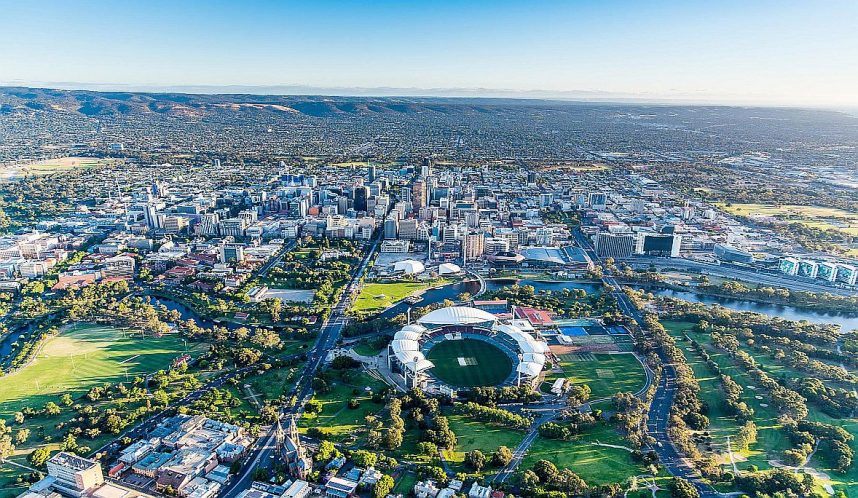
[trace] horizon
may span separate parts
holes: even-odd
[[[365,96],[412,96],[516,98],[849,109],[858,108],[858,68],[847,59],[858,47],[858,36],[851,21],[858,18],[858,4],[842,0],[824,3],[760,1],[748,6],[736,0],[721,3],[613,0],[599,3],[579,0],[565,3],[540,1],[526,7],[510,2],[477,2],[463,6],[451,2],[399,4],[391,1],[371,4],[325,1],[307,5],[258,1],[245,4],[188,2],[178,6],[159,1],[144,5],[117,5],[96,1],[75,4],[55,2],[39,6],[0,1],[9,26],[0,35],[0,42],[9,49],[0,54],[0,82],[12,85],[67,89],[65,83],[84,90],[121,91],[125,88],[140,88],[157,93],[159,88],[304,88],[322,90],[314,93]]]
[[[112,93],[127,93],[161,95],[179,94],[184,95],[295,97],[393,99],[498,100],[556,102],[566,104],[641,105],[650,106],[726,107],[745,108],[811,110],[839,112],[858,118],[858,105],[806,105],[785,103],[709,100],[697,100],[677,98],[611,95],[604,93],[602,97],[595,96],[600,92],[570,92],[554,93],[538,90],[519,91],[504,89],[470,88],[404,88],[382,87],[367,88],[359,87],[314,87],[306,85],[206,85],[156,86],[101,83],[0,81],[0,88],[21,88],[75,92]]]

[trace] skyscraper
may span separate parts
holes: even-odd
[[[361,185],[354,188],[353,195],[353,206],[356,211],[367,211],[367,200],[369,196],[369,188],[365,186]]]

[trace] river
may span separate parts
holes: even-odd
[[[659,296],[670,297],[709,305],[716,304],[737,311],[750,311],[788,320],[799,321],[804,320],[811,323],[824,324],[838,324],[844,332],[858,328],[858,314],[825,313],[788,306],[768,304],[738,299],[723,298],[697,294],[692,292],[678,291],[667,289],[647,289],[647,291]],[[464,292],[475,293],[480,289],[476,281],[466,281],[446,285],[426,291],[419,302],[413,305],[403,301],[381,313],[380,317],[389,318],[405,312],[410,307],[425,306],[441,302],[446,299],[455,300]],[[600,292],[601,284],[590,282],[560,281],[539,281],[527,279],[510,279],[501,279],[487,280],[487,290],[491,291],[514,284],[533,286],[538,291],[544,290],[559,291],[566,289],[584,289],[589,294]]]

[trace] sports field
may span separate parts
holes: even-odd
[[[646,384],[646,374],[640,362],[630,353],[613,354],[595,353],[574,353],[561,355],[559,363],[564,372],[560,375],[553,373],[547,376],[542,390],[547,392],[546,387],[550,388],[550,384],[558,377],[563,377],[575,384],[587,384],[591,390],[590,400],[597,400],[611,397],[620,392],[630,392],[634,393],[641,389]]]
[[[512,372],[512,362],[508,356],[496,346],[483,341],[472,339],[450,340],[441,342],[433,347],[426,357],[436,365],[429,372],[443,382],[453,386],[460,387],[495,386],[506,380]]]
[[[127,332],[108,326],[80,325],[47,340],[33,362],[19,370],[0,378],[0,416],[8,417],[25,406],[40,408],[48,401],[56,401],[59,396],[67,392],[77,396],[100,384],[117,382],[136,375],[169,367],[172,360],[184,350],[183,340],[178,335],[168,335],[160,338],[142,337],[137,333]]]

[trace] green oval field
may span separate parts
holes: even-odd
[[[494,386],[500,384],[507,379],[512,372],[512,362],[508,356],[496,346],[483,341],[472,339],[450,340],[441,342],[433,347],[426,357],[436,365],[429,372],[441,381],[452,386],[467,388],[468,387]]]

